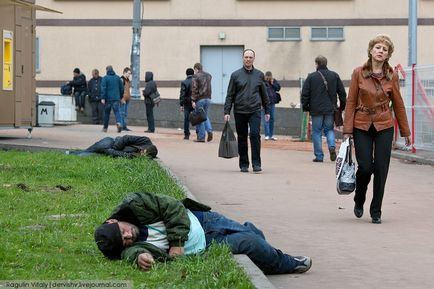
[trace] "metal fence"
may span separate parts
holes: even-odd
[[[434,65],[429,65],[409,67],[404,68],[398,64],[397,69],[401,78],[401,93],[405,104],[410,127],[412,133],[413,151],[420,149],[434,151]],[[395,125],[395,139],[397,144],[404,145],[404,139],[397,136],[399,135],[397,125]]]

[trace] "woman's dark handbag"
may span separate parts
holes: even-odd
[[[334,123],[336,127],[343,126],[342,110],[339,108],[335,111],[334,116]]]
[[[336,185],[338,194],[342,195],[346,195],[352,193],[355,189],[356,185],[355,164],[352,158],[352,138],[347,138],[341,145],[336,161],[336,172],[337,180]]]
[[[195,126],[205,121],[207,118],[206,114],[203,108],[199,107],[201,108],[196,109],[191,112],[189,116],[189,120],[192,126]]]
[[[224,127],[220,141],[219,147],[218,156],[222,158],[231,158],[238,157],[238,147],[237,140],[233,131],[229,124],[229,122],[226,122]]]

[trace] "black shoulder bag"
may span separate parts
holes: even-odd
[[[335,108],[334,117],[334,123],[336,127],[343,126],[342,110],[340,108]],[[320,75],[326,88],[327,94],[329,94],[328,86],[328,83],[323,74],[318,70],[317,71]],[[330,101],[332,101],[330,97],[330,95],[329,95]],[[334,104],[331,105],[335,106]]]

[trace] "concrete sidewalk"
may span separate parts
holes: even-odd
[[[434,202],[434,167],[392,158],[383,206],[383,225],[371,225],[368,211],[372,190],[368,192],[368,202],[365,206],[365,216],[357,220],[353,215],[352,196],[338,196],[335,189],[334,164],[327,160],[323,163],[312,163],[311,143],[298,143],[285,136],[276,142],[263,142],[262,158],[264,172],[260,174],[239,173],[237,159],[226,160],[217,157],[219,134],[216,132],[213,143],[196,143],[182,140],[182,131],[163,129],[158,129],[156,134],[149,135],[159,150],[159,158],[168,166],[199,200],[212,206],[215,210],[239,221],[251,220],[263,230],[270,243],[286,252],[296,255],[310,255],[313,259],[313,267],[307,274],[298,275],[268,276],[272,283],[278,288],[317,288],[326,289],[405,288],[432,289],[434,282],[432,272],[434,268],[434,226],[430,216]],[[80,125],[68,127],[35,128],[32,139],[26,139],[26,130],[0,131],[0,143],[4,145],[19,145],[46,146],[64,148],[84,148],[108,134],[100,133],[100,126],[87,126]],[[132,127],[134,134],[143,134],[143,127]],[[112,127],[112,136],[118,135]]]

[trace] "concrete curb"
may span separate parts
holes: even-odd
[[[397,150],[393,150],[395,151],[392,151],[392,157],[400,159],[411,162],[414,162],[419,164],[430,165],[434,165],[434,159],[429,156],[430,155],[422,156],[421,156],[407,152]]]
[[[235,260],[243,269],[248,276],[254,287],[258,289],[276,289],[264,274],[246,255],[242,254],[233,255]],[[181,181],[160,159],[156,159],[159,164],[175,181],[184,191],[186,193],[187,197],[197,201],[197,199],[191,192]]]
[[[244,270],[249,277],[255,288],[262,289],[275,289],[277,288],[273,285],[271,283],[268,279],[263,273],[247,256],[248,255],[240,254],[235,254],[237,255],[233,255],[235,260]]]
[[[53,151],[64,152],[68,150],[66,149],[60,148],[56,148],[37,146],[26,145],[8,144],[0,143],[0,150],[6,150],[23,151],[36,152]]]
[[[258,289],[275,289],[275,288],[259,268],[245,255],[234,255],[235,260],[243,269],[248,276],[254,287]],[[8,144],[4,144],[0,143],[0,149],[3,150],[30,151],[31,152],[53,151],[64,152],[68,149],[45,147],[24,145]],[[175,181],[183,190],[186,193],[187,197],[197,201],[197,199],[191,192],[181,181],[158,157],[155,161],[159,164],[161,168],[167,172],[169,176],[173,178]]]

